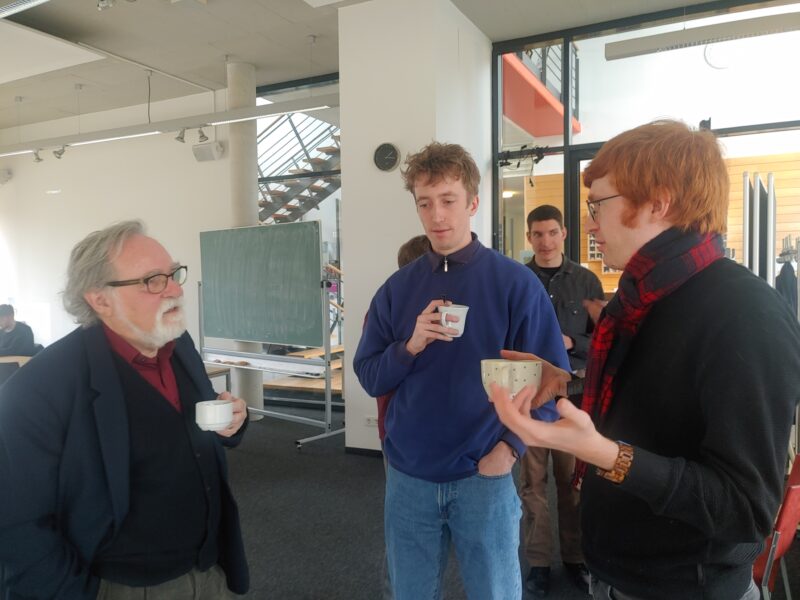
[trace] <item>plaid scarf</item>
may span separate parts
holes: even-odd
[[[612,403],[614,379],[638,330],[654,303],[672,293],[693,276],[724,256],[722,237],[718,234],[701,234],[670,228],[648,242],[631,258],[620,278],[618,291],[605,308],[594,330],[590,350],[581,409],[591,415],[596,426],[600,426]],[[575,484],[579,487],[588,466],[579,460],[576,465]]]

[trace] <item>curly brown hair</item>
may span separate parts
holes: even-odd
[[[445,178],[450,178],[460,180],[467,192],[468,201],[478,195],[478,189],[480,182],[480,173],[474,160],[468,151],[458,144],[447,144],[436,142],[432,142],[417,153],[409,155],[401,172],[404,179],[406,189],[414,195],[414,185],[420,178],[426,183],[435,185]]]

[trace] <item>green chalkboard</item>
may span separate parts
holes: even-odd
[[[203,328],[205,336],[235,340],[317,347],[323,345],[323,298],[321,293],[322,265],[319,221],[250,227],[200,233],[202,273]]]

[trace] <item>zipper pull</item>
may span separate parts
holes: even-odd
[[[444,258],[444,266],[443,268],[444,272],[448,272],[448,259],[446,255]]]

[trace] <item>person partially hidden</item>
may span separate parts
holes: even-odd
[[[13,306],[9,304],[2,304],[0,307],[0,356],[33,356],[37,351],[32,330],[26,323],[15,320],[15,311]]]

